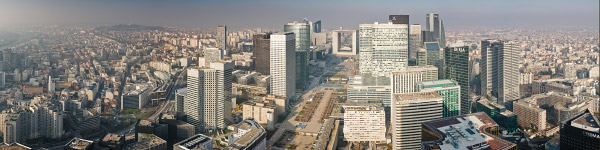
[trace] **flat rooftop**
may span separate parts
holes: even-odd
[[[414,92],[412,93],[394,94],[393,97],[396,98],[397,101],[414,101],[429,100],[442,99],[442,97],[438,94],[435,92]]]
[[[108,134],[103,137],[105,138],[102,138],[102,141],[109,142],[113,143],[120,142],[121,136],[117,134],[113,133],[108,133]]]
[[[139,124],[137,125],[140,126],[152,126],[152,122],[151,122],[148,120],[140,120]]]
[[[181,141],[178,143],[174,144],[174,146],[187,149],[193,149],[198,148],[203,144],[207,142],[212,142],[212,140],[210,137],[200,134],[198,134],[196,135]]]
[[[230,144],[230,148],[241,148],[246,146],[249,145],[254,142],[259,142],[255,140],[260,140],[259,137],[263,137],[262,135],[266,134],[266,131],[257,123],[253,121],[250,121],[246,120],[236,126],[237,129],[233,132],[239,132],[236,130],[250,130],[247,132],[238,139],[231,145]]]
[[[435,80],[431,81],[422,81],[421,84],[427,86],[434,85],[447,84],[454,83],[458,84],[457,83],[451,80]]]
[[[130,144],[124,147],[123,150],[130,150],[145,149],[154,148],[159,145],[164,144],[166,144],[166,141],[162,139],[155,135],[151,134],[141,134],[142,140],[138,142]]]
[[[376,106],[343,106],[344,110],[349,111],[369,111],[384,110],[384,108],[379,106],[380,107]]]
[[[490,149],[494,150],[499,149],[509,149],[516,146],[516,144],[506,141],[492,134],[486,132],[484,128],[498,126],[491,118],[484,113],[480,112],[461,116],[445,118],[433,121],[423,123],[424,126],[440,134],[441,139],[437,139],[440,141],[427,141],[423,142],[423,148],[428,150],[438,148],[442,150],[469,149]]]
[[[68,143],[66,147],[68,147],[74,149],[84,150],[88,148],[93,145],[93,141],[78,138],[74,138]]]
[[[586,130],[598,133],[600,133],[600,127],[597,121],[599,121],[594,117],[593,117],[591,113],[584,113],[584,114],[574,119],[571,123],[572,126],[580,128]]]

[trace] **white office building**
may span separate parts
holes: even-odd
[[[377,106],[343,106],[344,112],[344,126],[343,130],[344,136],[346,141],[355,142],[385,142],[386,140],[385,112],[383,107]]]
[[[490,40],[481,41],[481,56],[482,56],[480,65],[481,87],[482,95],[496,97],[499,103],[504,104],[508,103],[519,98],[519,64],[520,48],[518,42],[512,41]]]
[[[391,114],[392,138],[392,149],[396,150],[403,149],[421,149],[421,123],[443,118],[443,98],[435,92],[413,92],[415,93],[394,94],[392,99]]]
[[[188,69],[187,92],[184,101],[184,111],[188,116],[188,123],[194,125],[197,133],[206,132],[214,132],[219,129],[224,129],[227,127],[227,123],[231,121],[231,115],[232,107],[231,100],[232,78],[231,73],[234,66],[232,62],[221,62],[211,63],[210,68],[206,67],[201,67]]]
[[[416,88],[417,83],[423,81],[432,81],[438,79],[438,72],[437,67],[429,65],[425,66],[410,66],[407,70],[395,72],[392,73],[391,81],[392,85],[392,90],[393,94],[405,93],[409,93],[419,91]]]
[[[365,74],[365,73],[370,74],[375,77],[383,76],[390,77],[392,71],[397,71],[406,70],[408,63],[408,34],[409,36],[408,24],[395,24],[389,23],[381,24],[377,23],[371,24],[359,24],[359,50],[360,56],[359,67],[360,73]]]
[[[270,93],[277,96],[286,97],[286,100],[293,98],[296,92],[295,73],[296,75],[296,60],[295,53],[296,55],[295,46],[296,42],[295,41],[296,37],[295,37],[294,33],[288,32],[283,33],[275,33],[270,36],[270,68],[271,78]],[[287,100],[285,105],[289,104]]]

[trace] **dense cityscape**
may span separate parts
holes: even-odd
[[[209,28],[128,24],[44,25],[10,26],[0,29],[0,149],[97,150],[190,150],[211,149],[238,150],[289,149],[312,150],[415,150],[515,150],[519,149],[554,150],[583,150],[600,149],[600,42],[598,26],[535,27],[531,26],[500,27],[496,26],[448,27],[444,14],[432,12],[425,14],[390,14],[386,16],[372,16],[374,20],[388,20],[384,22],[367,22],[336,28],[324,28],[327,19],[297,18],[278,27],[242,27],[238,25],[216,24]],[[424,22],[410,20],[415,17],[422,18]]]

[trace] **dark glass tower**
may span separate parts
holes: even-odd
[[[470,113],[471,109],[471,101],[468,94],[469,94],[470,85],[469,72],[469,46],[460,46],[452,47],[453,46],[445,48],[444,53],[444,58],[445,63],[444,63],[445,79],[450,79],[456,81],[460,86],[460,92],[461,114],[465,114]]]
[[[253,53],[255,66],[255,70],[260,73],[264,75],[269,75],[270,73],[270,33],[263,33],[261,34],[257,34],[253,36]]]
[[[560,149],[569,150],[596,150],[600,149],[600,130],[598,120],[588,109],[582,113],[565,122],[560,130]]]

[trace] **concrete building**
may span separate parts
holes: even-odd
[[[287,100],[293,98],[296,92],[296,61],[295,52],[296,36],[290,32],[285,33],[275,33],[271,35],[270,52],[270,68],[271,78],[270,93],[274,95],[279,96],[286,97]],[[286,104],[290,104],[287,101]]]
[[[425,150],[439,150],[472,149],[503,150],[517,150],[517,145],[501,138],[499,134],[500,132],[499,125],[483,112],[479,112],[460,116],[444,118],[432,121],[426,122],[422,124],[422,144],[420,149]]]
[[[141,109],[146,107],[146,106],[150,101],[150,93],[154,90],[152,86],[148,85],[139,85],[141,86],[136,86],[136,89],[127,93],[122,95],[121,102],[120,106],[121,106],[120,110],[122,111],[130,109]]]
[[[444,67],[445,75],[444,79],[448,79],[456,81],[460,86],[461,90],[460,97],[461,109],[460,107],[461,114],[467,114],[471,112],[473,103],[469,95],[470,91],[471,80],[470,76],[470,68],[474,66],[470,66],[469,59],[469,47],[462,45],[455,44],[449,46],[444,49],[444,53],[445,57],[444,62]]]
[[[255,99],[253,100],[265,103],[267,103],[270,105],[274,105],[276,110],[275,111],[276,115],[279,115],[285,112],[286,112],[286,99],[287,98],[278,96],[272,95],[260,95],[253,98]]]
[[[427,54],[427,50],[423,48],[420,48],[416,53],[417,56],[416,61],[416,65],[418,66],[422,66],[427,65],[428,60],[427,59],[428,55]]]
[[[199,59],[199,66],[202,67],[209,67],[210,64],[213,63],[217,62],[222,61],[225,55],[224,49],[214,48],[207,48],[205,49],[204,50],[204,55],[203,57]],[[205,61],[200,61],[203,60]]]
[[[344,112],[344,126],[343,131],[345,140],[351,142],[368,142],[385,143],[386,139],[385,112],[383,107],[377,106],[343,106]]]
[[[392,142],[392,149],[396,150],[399,149],[421,149],[421,124],[430,121],[442,118],[443,116],[443,98],[435,92],[416,92],[414,93],[394,94],[391,109]]]
[[[213,142],[212,138],[209,137],[201,134],[196,134],[196,135],[181,141],[173,145],[173,150],[198,150],[196,149],[205,150],[212,150],[213,148]]]
[[[532,105],[532,104],[520,101],[514,101],[513,104],[513,111],[517,116],[519,126],[520,126],[527,129],[527,128],[534,129],[537,131],[544,131],[546,128],[546,110],[540,108],[536,105]]]
[[[64,148],[64,150],[94,150],[94,141],[78,138],[74,138],[66,144]],[[99,147],[98,149],[100,149]]]
[[[258,150],[267,149],[266,144],[267,143],[266,136],[267,134],[265,129],[259,124],[253,120],[249,119],[250,120],[245,120],[236,125],[229,126],[229,129],[232,131],[228,138],[228,145],[226,149],[235,150]]]
[[[247,101],[242,104],[242,108],[243,112],[242,116],[244,120],[252,118],[253,120],[262,125],[264,125],[270,130],[274,129],[274,125],[276,121],[277,114],[276,110],[276,106],[258,102]]]
[[[62,137],[64,133],[63,120],[63,114],[61,109],[57,106],[46,103],[47,101],[37,103],[33,102],[25,104],[29,106],[12,106],[9,108],[0,112],[0,131],[3,137],[4,143],[11,143],[20,142],[41,137],[53,139],[57,139]],[[37,101],[35,98],[30,101]]]
[[[393,24],[391,22],[383,24],[376,23],[372,24],[359,24],[359,54],[360,52],[359,70],[361,74],[368,74],[377,77],[391,77],[391,71],[399,71],[406,70],[408,63],[408,43],[409,28],[408,24]]]
[[[359,49],[357,40],[358,38],[357,30],[333,30],[332,33],[333,37],[332,38],[332,53],[336,55],[344,56],[348,56],[357,55],[358,53],[358,49]]]
[[[416,84],[417,91],[422,92],[435,92],[439,94],[443,99],[443,117],[448,117],[457,116],[461,114],[460,110],[461,106],[460,100],[461,90],[460,85],[456,81],[450,80],[436,80],[434,81],[421,81]]]
[[[354,103],[376,103],[383,104],[384,107],[390,107],[391,101],[392,87],[389,85],[364,85],[362,82],[362,77],[358,76],[354,76],[356,77],[350,81],[349,86],[347,93],[348,100]]]
[[[155,135],[151,134],[147,134],[139,137],[144,137],[140,139],[135,143],[129,144],[124,146],[122,149],[123,150],[163,150],[167,149],[167,142],[159,137]]]
[[[111,150],[120,150],[125,144],[125,136],[120,135],[113,133],[106,133],[99,141],[99,146],[106,147],[110,149]]]
[[[187,88],[179,88],[181,89],[177,89],[175,93],[175,111],[180,112],[184,112],[184,101],[185,97],[187,94]]]
[[[197,133],[208,132],[214,132],[219,129],[226,129],[227,123],[231,121],[231,115],[232,107],[231,100],[232,78],[231,73],[233,69],[233,64],[230,62],[218,62],[216,63],[211,63],[209,68],[194,68],[188,69],[187,90],[187,94],[184,101],[184,111],[188,116],[187,122],[194,125]]]
[[[269,75],[270,73],[270,33],[265,33],[267,34],[257,34],[253,36],[253,55],[255,70],[260,73],[264,75]]]
[[[519,61],[520,50],[519,43],[514,41],[488,40],[483,40],[482,42],[480,71],[481,81],[481,91],[483,96],[493,96],[497,98],[498,102],[507,105],[512,104],[512,101],[519,98],[519,85],[518,81],[519,71]]]

